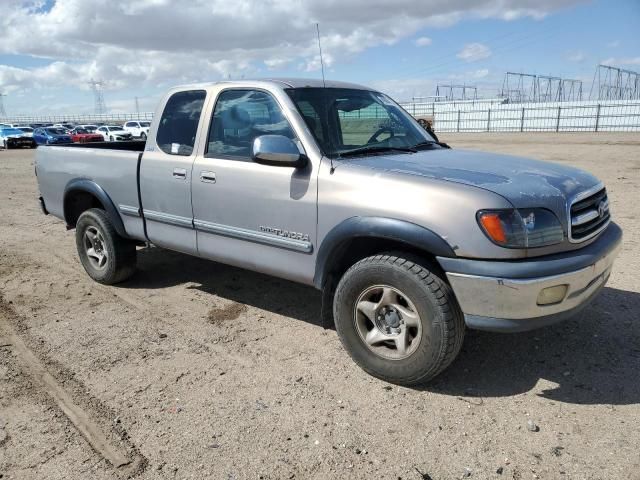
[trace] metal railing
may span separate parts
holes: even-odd
[[[433,119],[435,131],[443,132],[530,132],[535,131],[558,132],[602,131],[621,132],[640,132],[640,102],[625,102],[600,103],[594,102],[556,102],[544,104],[501,104],[464,107],[465,106],[445,107],[441,104],[403,104],[404,108],[416,118],[425,117]]]
[[[55,115],[22,115],[8,116],[5,118],[0,118],[0,123],[23,124],[48,123],[64,123],[87,124],[104,123],[102,124],[113,123],[120,123],[131,120],[150,121],[153,116],[153,112],[142,112],[138,113],[122,113],[100,114],[77,114]]]
[[[526,104],[515,104],[501,103],[497,101],[457,102],[430,102],[426,103],[410,102],[400,104],[416,118],[427,117],[434,121],[434,129],[439,132],[530,132],[535,131],[558,132],[600,131],[623,132],[640,132],[640,101],[623,101],[602,103],[594,102],[562,102]],[[0,119],[1,123],[57,123],[72,122],[78,124],[109,123],[120,123],[131,120],[152,120],[153,112],[96,115],[95,114],[77,115],[15,116]],[[346,119],[361,118],[379,119],[388,117],[382,108],[369,108],[352,112],[342,112],[341,117]]]

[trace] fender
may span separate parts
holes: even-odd
[[[69,226],[67,207],[67,199],[70,193],[79,191],[86,192],[97,198],[103,206],[109,218],[118,234],[124,238],[130,238],[126,232],[121,218],[113,202],[104,189],[92,180],[79,178],[70,181],[65,188],[64,194],[63,207],[65,220]]]
[[[362,217],[358,216],[346,219],[332,229],[323,240],[317,253],[314,280],[316,288],[322,289],[327,276],[330,271],[330,263],[332,258],[336,258],[348,241],[356,238],[367,237],[398,241],[429,252],[435,256],[448,257],[456,257],[455,253],[451,246],[440,236],[425,227],[406,221],[383,217]]]

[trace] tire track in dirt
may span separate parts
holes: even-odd
[[[48,395],[96,452],[106,460],[116,471],[118,478],[130,478],[142,472],[147,464],[146,459],[134,448],[130,451],[110,440],[88,412],[75,402],[72,397],[54,377],[18,334],[14,325],[21,323],[21,319],[0,293],[0,337],[4,345],[11,347],[20,364],[22,370],[29,375],[37,386]]]

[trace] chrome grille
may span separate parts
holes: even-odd
[[[574,199],[570,206],[569,213],[570,222],[569,229],[569,241],[576,243],[585,241],[599,234],[607,226],[610,221],[609,203],[606,190],[601,184],[594,189],[584,192]]]

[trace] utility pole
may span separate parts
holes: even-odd
[[[6,111],[4,107],[3,97],[7,96],[5,93],[1,92],[0,93],[0,118],[4,118],[7,116]]]
[[[135,98],[135,108],[138,119],[140,115],[139,102],[137,95]]]

